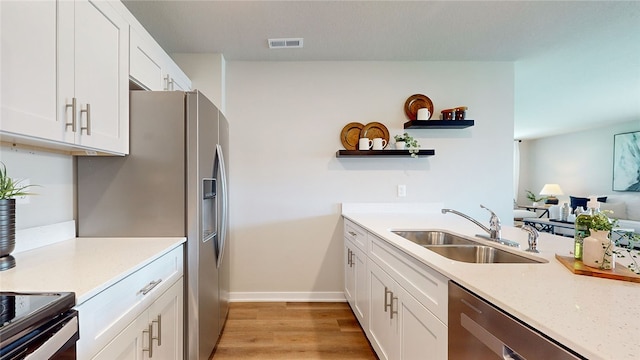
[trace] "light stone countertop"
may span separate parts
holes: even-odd
[[[0,290],[18,292],[76,292],[76,304],[81,304],[123,278],[184,243],[186,239],[181,237],[163,238],[153,238],[77,238],[64,241],[15,254],[16,267],[0,272]]]
[[[573,239],[544,233],[540,234],[538,245],[539,254],[532,254],[521,251],[524,256],[547,259],[549,263],[537,264],[474,264],[452,261],[394,234],[390,230],[409,230],[442,229],[469,236],[484,233],[479,227],[456,215],[433,212],[418,214],[414,212],[404,213],[380,212],[363,213],[343,206],[343,215],[384,240],[484,298],[500,308],[589,359],[638,359],[640,352],[640,343],[636,340],[640,331],[640,283],[597,278],[573,274],[555,258],[555,253],[569,257],[573,247]],[[519,228],[502,226],[502,238],[520,242],[522,251],[527,248],[527,234]],[[486,219],[477,219],[488,225],[488,213]],[[627,265],[621,260],[617,260],[619,264]]]

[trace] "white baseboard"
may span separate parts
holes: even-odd
[[[343,292],[229,292],[229,302],[345,302],[346,300]]]

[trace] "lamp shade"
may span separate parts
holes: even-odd
[[[545,184],[543,188],[541,189],[540,194],[541,195],[562,195],[564,194],[562,190],[558,184]]]

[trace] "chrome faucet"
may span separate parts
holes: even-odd
[[[537,242],[539,235],[539,233],[537,229],[536,230],[533,226],[527,225],[525,225],[520,228],[528,233],[528,242],[529,246],[525,251],[536,253],[540,253],[537,249]]]
[[[484,225],[476,220],[465,214],[452,209],[443,209],[441,210],[443,214],[450,212],[460,216],[472,222],[481,228],[489,234],[490,239],[495,240],[499,240],[501,237],[501,225],[500,220],[494,212],[488,208],[482,205],[479,206],[487,210],[491,213],[490,223],[490,227],[488,228]]]
[[[481,223],[467,215],[458,211],[451,209],[443,209],[440,211],[444,214],[449,212],[460,216],[472,222],[481,228],[489,234],[488,239],[497,242],[501,244],[515,247],[519,247],[519,243],[509,240],[505,240],[501,238],[501,223],[499,217],[490,209],[481,204],[480,207],[489,211],[491,215],[489,223],[489,227],[487,227]]]

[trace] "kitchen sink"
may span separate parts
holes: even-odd
[[[432,230],[424,231],[392,231],[393,233],[402,237],[419,245],[425,246],[432,245],[474,245],[479,243],[474,241],[448,232],[437,230]]]
[[[429,245],[424,247],[452,260],[470,263],[541,263],[546,261],[532,259],[499,249],[494,247],[483,245]]]
[[[419,230],[413,231],[409,230],[405,231],[396,230],[391,232],[396,234],[427,249],[447,258],[452,260],[470,263],[544,263],[548,261],[542,259],[538,260],[522,256],[491,246],[448,232],[440,230]]]

